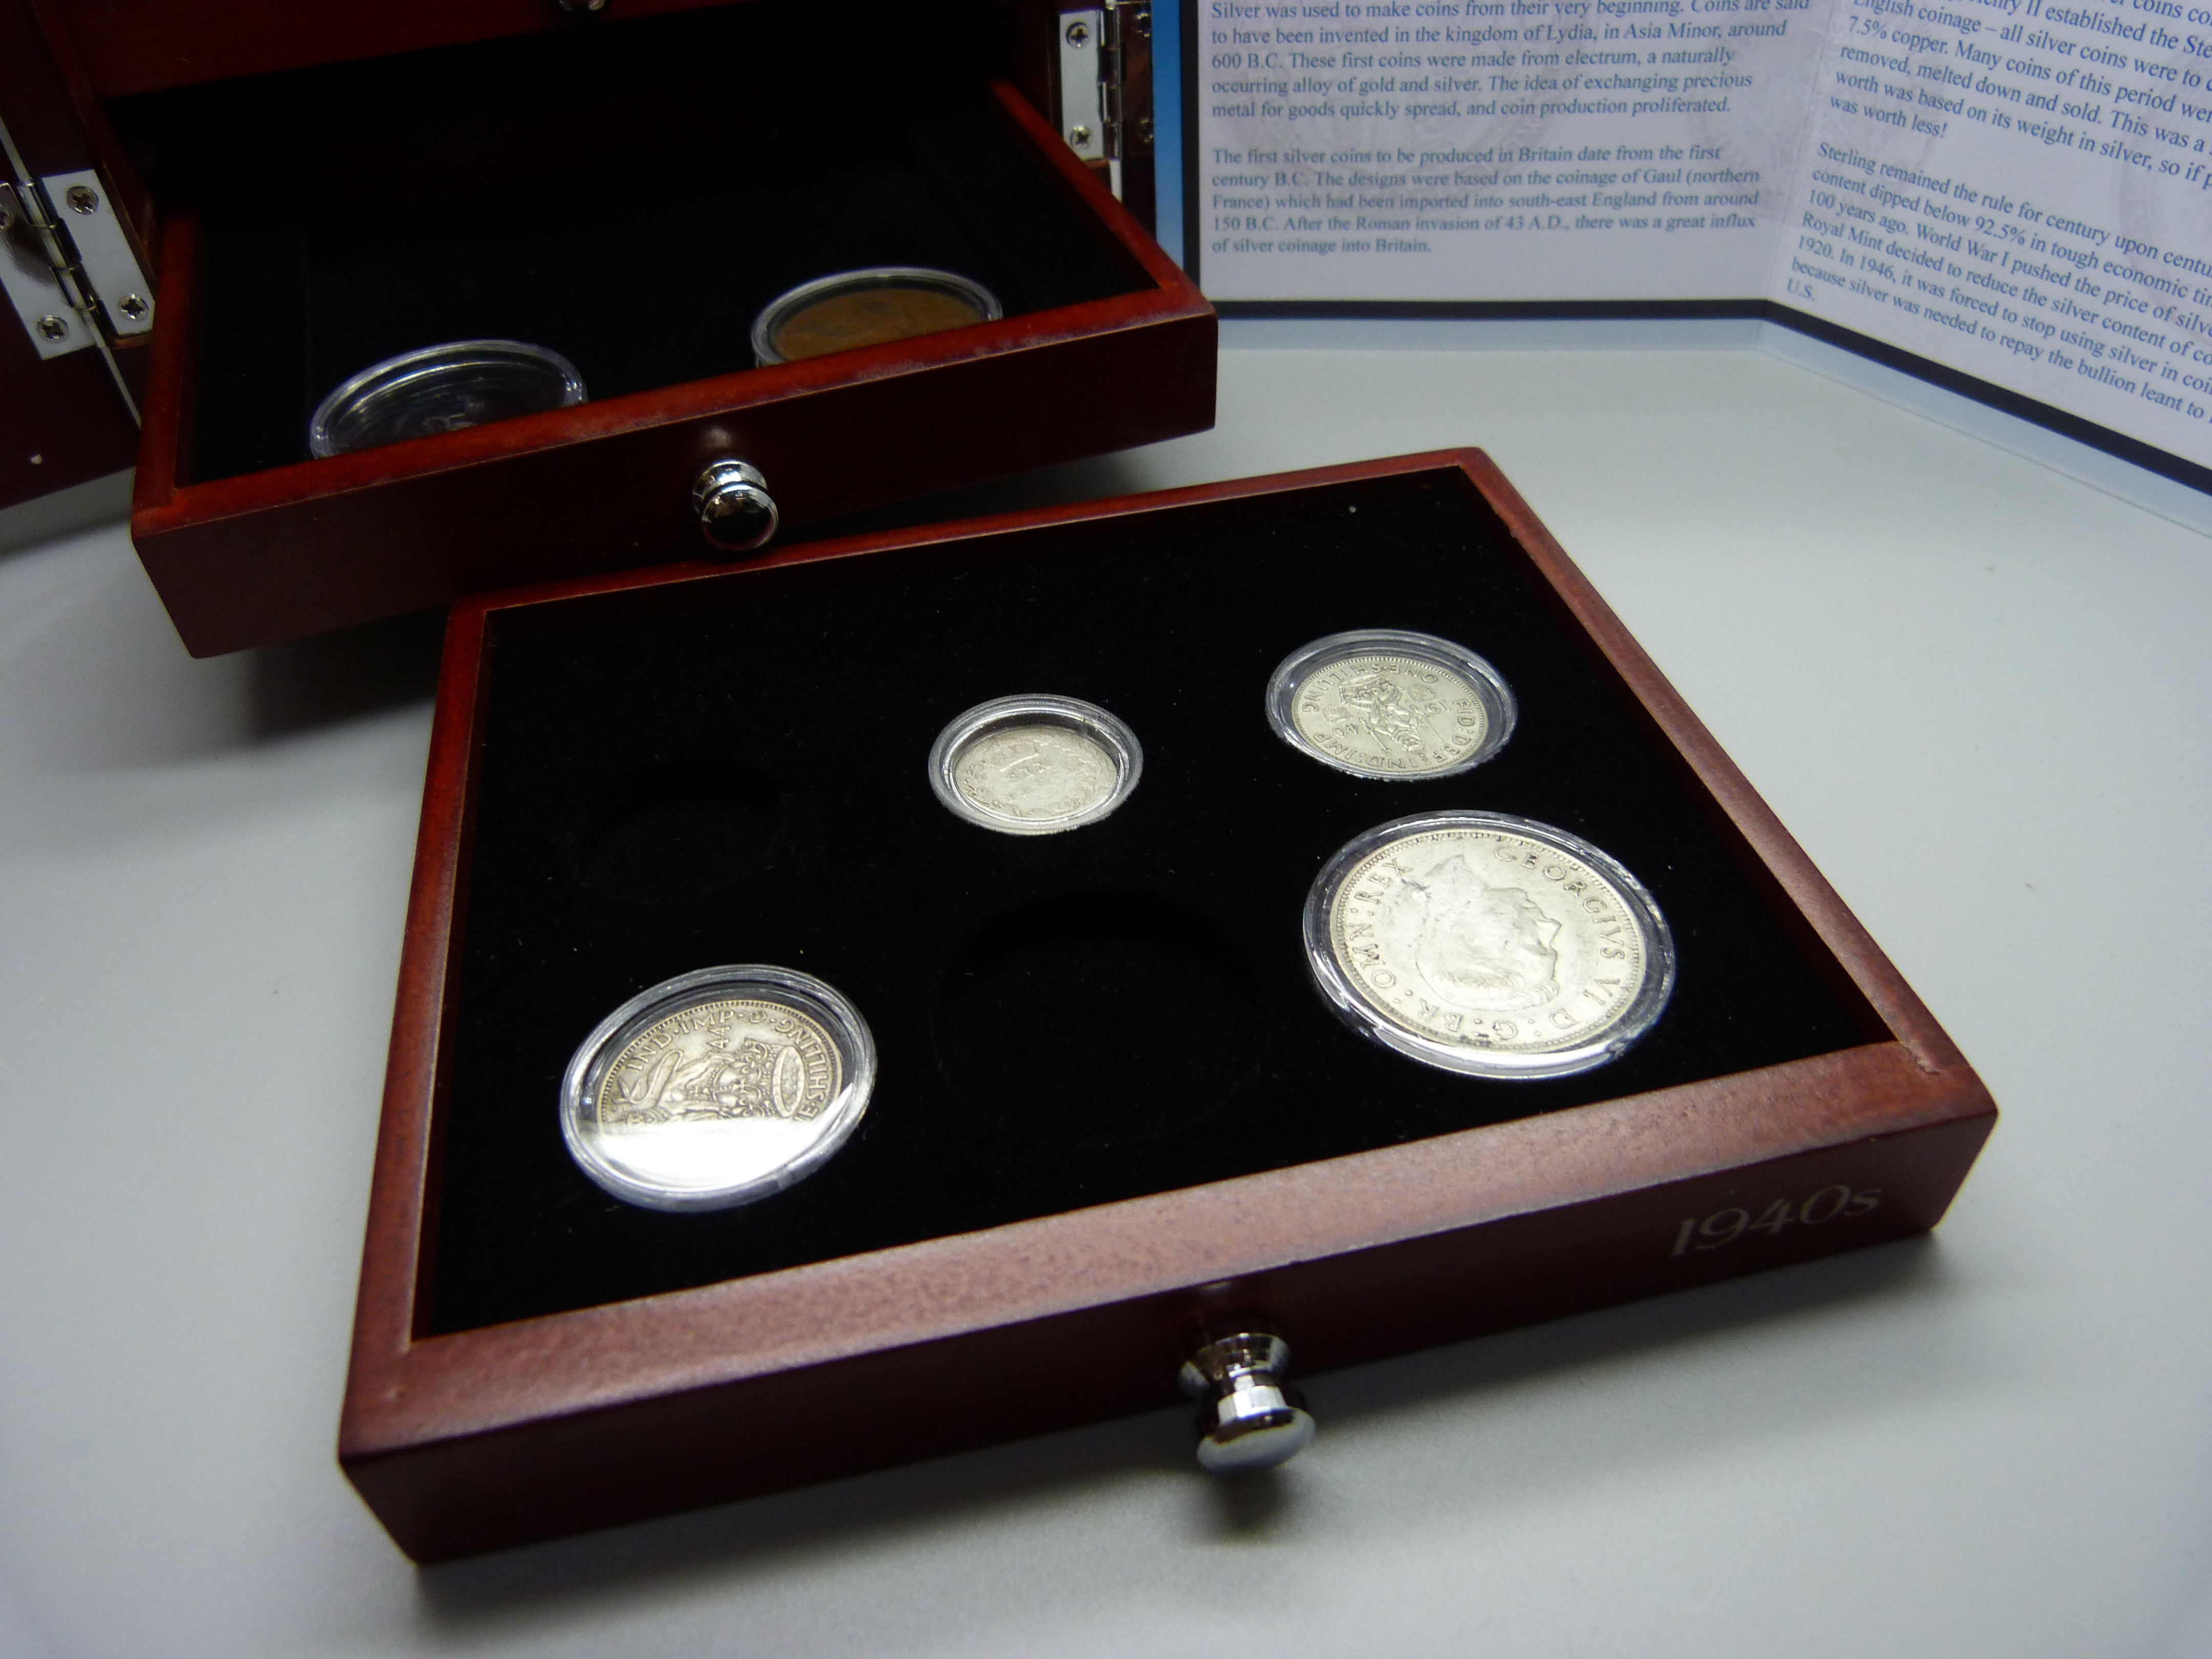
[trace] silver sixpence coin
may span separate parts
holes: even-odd
[[[1328,862],[1310,893],[1304,920],[1307,957],[1325,999],[1356,1029],[1386,1046],[1442,1069],[1498,1079],[1561,1076],[1587,1070],[1616,1057],[1647,1032],[1660,1017],[1674,986],[1674,955],[1667,924],[1649,893],[1620,863],[1579,837],[1533,820],[1481,811],[1443,811],[1396,819],[1356,837]]]
[[[932,747],[928,763],[931,787],[948,810],[973,823],[1006,834],[1053,834],[1097,822],[1115,811],[1134,789],[1142,769],[1142,750],[1131,729],[1105,709],[1076,698],[1040,694],[995,699],[968,710],[945,726]]]
[[[1512,693],[1492,665],[1464,647],[1434,636],[1393,629],[1364,629],[1330,635],[1306,645],[1279,665],[1268,684],[1266,705],[1271,726],[1286,743],[1326,764],[1358,777],[1394,780],[1424,780],[1463,772],[1495,755],[1510,736],[1517,716]]]
[[[866,1110],[876,1072],[872,1038],[856,1009],[833,988],[812,976],[775,967],[750,965],[701,969],[655,985],[613,1011],[578,1048],[563,1077],[561,1107],[563,1138],[580,1167],[600,1187],[624,1201],[663,1211],[712,1211],[755,1201],[803,1179],[825,1163],[852,1133]]]

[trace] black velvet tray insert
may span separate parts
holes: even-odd
[[[1735,842],[1462,473],[1395,475],[691,583],[647,611],[616,595],[499,612],[492,635],[438,1181],[432,1328],[445,1332],[665,1291],[1306,1162],[1759,1067],[1881,1039],[1879,1023],[1735,852]],[[1536,1082],[1480,1080],[1434,1071],[1363,1040],[1321,1003],[1300,947],[1300,909],[1320,866],[1356,833],[1406,813],[1455,806],[1517,813],[1571,830],[1619,858],[1657,898],[1679,950],[1678,988],[1656,1030],[1623,1059],[1581,1076]],[[787,1193],[732,1212],[677,1217],[628,1206],[597,1189],[568,1158],[557,1125],[557,1080],[574,1047],[608,1011],[644,987],[695,968],[756,961],[804,969],[836,986],[871,1023],[881,1068],[866,1121],[830,1165]],[[1275,664],[1318,635],[1370,625],[1440,634],[1489,659],[1519,698],[1521,725],[1498,756],[1466,775],[1414,783],[1361,781],[1321,766],[1273,735],[1262,697]],[[1110,818],[1061,836],[1001,836],[952,816],[932,796],[924,761],[945,721],[987,697],[1046,690],[1091,700],[1127,721],[1146,749],[1141,785]]]

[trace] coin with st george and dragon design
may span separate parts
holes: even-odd
[[[1675,970],[1671,935],[1656,902],[1626,868],[1582,838],[1530,819],[1479,811],[1448,811],[1397,819],[1354,838],[1327,864],[1309,895],[1304,921],[1308,961],[1325,999],[1355,1029],[1385,1046],[1441,1069],[1498,1079],[1563,1076],[1613,1060],[1654,1026],[1671,994]]]
[[[1503,678],[1486,660],[1454,642],[1419,633],[1376,629],[1341,633],[1312,641],[1279,664],[1267,687],[1267,712],[1271,726],[1285,743],[1328,766],[1362,778],[1420,780],[1457,775],[1492,757],[1510,737],[1517,716],[1515,701]]]
[[[674,1211],[720,1209],[761,1199],[812,1173],[842,1146],[864,1114],[875,1073],[872,1040],[856,1009],[823,981],[787,969],[755,965],[703,969],[657,985],[616,1009],[579,1048],[563,1079],[561,1123],[567,1145],[583,1172],[614,1196],[646,1207]]]

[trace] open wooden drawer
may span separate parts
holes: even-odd
[[[157,246],[157,290],[132,531],[146,566],[190,649],[209,654],[441,603],[462,592],[702,552],[690,492],[708,463],[731,458],[759,470],[787,526],[988,477],[1203,428],[1212,418],[1215,322],[1203,299],[1013,82],[1010,21],[961,5],[931,12],[756,2],[547,27],[555,12],[464,6],[437,27],[404,8],[384,31],[276,29],[275,45],[240,51],[252,6],[216,8],[204,55],[113,50],[100,8],[65,6],[46,19],[88,116],[112,129],[111,156]],[[307,453],[308,417],[327,392],[372,362],[443,341],[491,337],[549,347],[581,371],[588,402],[319,459]],[[762,368],[748,336],[763,304],[807,279],[872,265],[946,269],[983,283],[1004,305],[1000,319]]]

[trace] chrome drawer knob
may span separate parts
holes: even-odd
[[[1226,1475],[1272,1468],[1289,1461],[1312,1440],[1316,1426],[1299,1392],[1281,1382],[1290,1358],[1289,1346],[1280,1337],[1261,1333],[1238,1333],[1207,1341],[1183,1364],[1178,1380],[1183,1392],[1200,1401],[1198,1461],[1210,1473]]]
[[[781,515],[767,489],[763,476],[757,468],[732,458],[712,461],[698,474],[692,489],[692,501],[707,542],[720,551],[734,554],[752,551],[766,544],[775,533]]]

